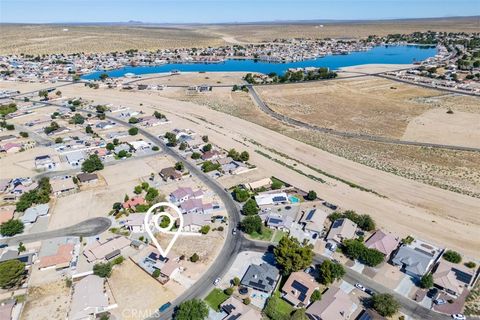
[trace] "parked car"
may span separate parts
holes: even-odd
[[[430,299],[434,299],[437,295],[438,293],[438,289],[437,288],[434,288],[430,289],[427,293],[427,297],[432,298]]]
[[[437,299],[433,300],[433,303],[438,305],[442,305],[447,303],[447,301],[443,299]]]
[[[232,230],[232,234],[235,235],[237,234],[237,232],[236,228],[233,228]]]
[[[171,305],[171,304],[172,303],[168,302],[164,304],[159,308],[159,312],[163,312],[168,309]]]
[[[365,292],[371,296],[375,295],[374,291],[368,288],[367,289],[366,287]]]
[[[452,318],[458,320],[466,320],[466,319],[465,315],[461,314],[452,314]]]
[[[220,278],[216,278],[213,283],[216,287],[217,286],[221,279]]]
[[[360,283],[356,283],[355,286],[357,288],[362,291],[366,291],[366,288],[362,285]]]

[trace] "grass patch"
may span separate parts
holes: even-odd
[[[287,235],[287,233],[283,231],[277,230],[274,235],[272,241],[274,243],[278,243],[283,237]]]
[[[272,239],[273,231],[272,229],[268,228],[269,227],[262,226],[262,233],[260,234],[256,232],[254,232],[248,236],[251,238],[255,240],[265,241],[269,241]]]
[[[204,300],[212,309],[218,312],[220,309],[220,305],[229,298],[228,297],[221,289],[215,288],[208,295]]]

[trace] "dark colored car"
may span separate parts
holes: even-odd
[[[374,291],[368,288],[366,288],[365,291],[366,293],[372,296],[375,294]]]
[[[172,303],[168,302],[164,304],[159,308],[159,312],[163,312],[168,309],[171,305],[171,304]]]
[[[427,297],[432,298],[430,299],[434,299],[438,293],[438,289],[434,288],[430,289],[427,293]]]

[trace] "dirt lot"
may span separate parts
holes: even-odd
[[[147,75],[146,80],[135,82],[138,84],[151,84],[171,86],[179,85],[183,86],[208,84],[211,85],[219,85],[217,84],[228,85],[240,84],[243,83],[242,77],[246,74],[243,72],[233,72],[229,73],[219,72],[190,72],[177,75],[159,78],[154,75]]]
[[[109,284],[115,300],[119,307],[111,311],[118,319],[132,320],[143,319],[156,312],[161,305],[175,298],[175,294],[162,285],[137,266],[131,260],[126,260],[123,264],[115,268],[109,281]]]
[[[438,95],[438,92],[409,85],[400,84],[387,80],[370,77],[363,77],[350,79],[294,85],[273,86],[258,87],[258,91],[262,98],[271,108],[280,113],[305,122],[342,131],[350,131],[362,133],[400,138],[409,122],[430,108],[426,105],[410,101],[416,97],[429,97]]]
[[[36,287],[32,287],[29,291],[25,308],[21,316],[21,320],[35,320],[66,319],[69,308],[70,300],[70,288],[67,288],[64,280],[59,280],[59,281]]]
[[[430,30],[439,31],[451,31],[478,32],[478,18],[440,18],[435,19],[392,21],[377,21],[350,23],[324,23],[322,28],[318,23],[306,24],[221,25],[195,26],[124,26],[38,25],[2,25],[2,32],[0,36],[0,54],[25,53],[33,54],[54,53],[60,53],[123,51],[129,49],[142,49],[155,50],[160,48],[204,47],[222,45],[228,43],[233,43],[270,41],[279,38],[292,38],[296,37],[309,38],[350,38],[365,37],[372,34],[383,35],[391,33],[407,33]]]

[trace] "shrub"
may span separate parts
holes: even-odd
[[[98,263],[93,266],[93,274],[103,278],[107,278],[111,276],[112,271],[112,267],[110,263]]]
[[[208,225],[204,225],[206,226],[202,226],[200,229],[200,233],[203,234],[207,234],[210,230],[210,226]]]
[[[133,127],[128,130],[129,135],[133,136],[138,134],[138,130],[139,132],[138,128]]]
[[[315,290],[312,294],[310,300],[312,302],[318,301],[321,300],[322,296],[321,292],[319,290]]]
[[[159,269],[155,269],[152,274],[152,275],[154,278],[158,278],[159,277],[161,273]]]
[[[452,250],[448,250],[444,253],[443,258],[444,259],[452,263],[460,263],[462,259],[461,255],[459,253]]]
[[[250,196],[248,190],[242,188],[236,187],[234,190],[234,199],[239,202],[245,202]]]
[[[420,281],[420,286],[425,289],[429,289],[432,288],[434,283],[432,274],[430,273],[423,276]]]
[[[470,262],[466,262],[464,265],[469,268],[473,268],[472,269],[476,267],[476,264],[472,261],[468,261]]]
[[[12,219],[10,220],[5,222],[0,225],[0,234],[5,237],[9,237],[22,233],[24,229],[24,225],[23,222],[17,219]]]
[[[191,158],[195,160],[196,160],[200,159],[201,155],[201,154],[197,152],[193,152],[191,155]]]
[[[317,195],[315,191],[311,190],[307,193],[306,199],[310,201],[312,201],[316,199],[317,197]]]
[[[190,261],[194,263],[198,261],[199,259],[199,257],[197,253],[194,253],[189,259]]]
[[[343,253],[349,258],[353,260],[359,260],[360,262],[372,267],[373,267],[381,263],[385,259],[382,253],[375,249],[371,249],[366,247],[361,241],[355,239],[353,240],[345,240],[343,244]]]
[[[114,260],[113,259],[111,263],[114,265],[117,265],[122,264],[125,260],[126,259],[122,256],[120,256],[116,257]]]
[[[234,290],[232,287],[229,287],[225,289],[224,292],[226,295],[231,296],[233,294]]]
[[[238,286],[240,283],[240,279],[238,277],[234,277],[232,280],[232,283],[234,286]]]
[[[243,303],[246,305],[249,305],[251,303],[251,299],[248,297],[247,297],[243,299]]]
[[[385,317],[389,317],[393,315],[397,312],[399,308],[399,304],[394,298],[391,294],[375,294],[371,299],[373,309],[374,309],[381,315]]]

